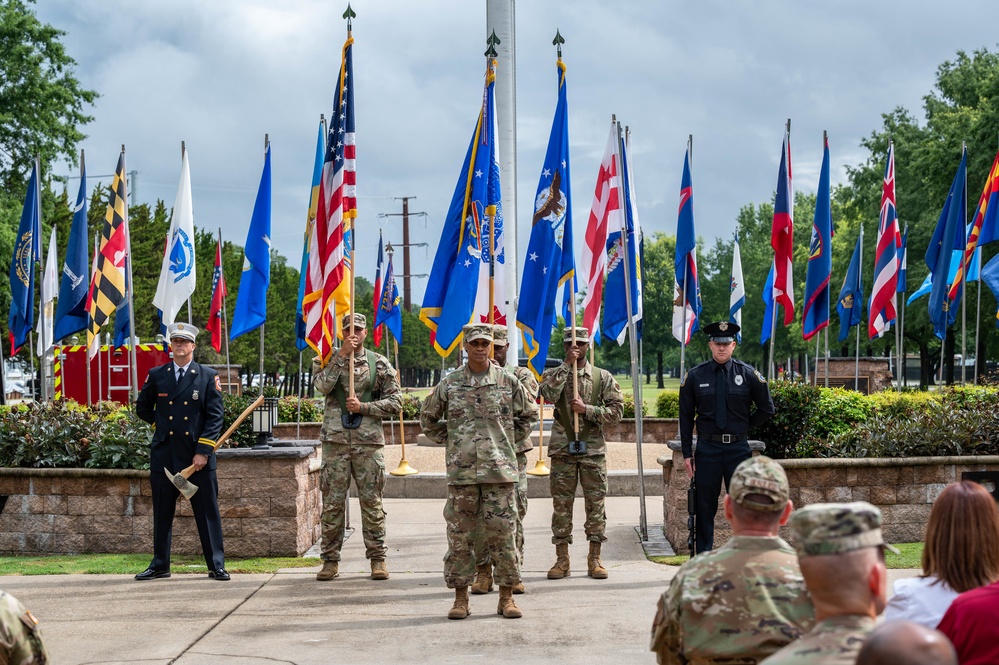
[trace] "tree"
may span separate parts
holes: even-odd
[[[84,107],[94,102],[98,95],[93,91],[84,89],[73,73],[74,59],[67,54],[60,40],[65,33],[51,26],[40,22],[24,0],[3,0],[0,4],[0,146],[0,183],[6,188],[18,188],[36,154],[40,155],[44,174],[53,162],[64,158],[76,164],[76,147],[85,136],[79,129],[94,118],[84,113]]]

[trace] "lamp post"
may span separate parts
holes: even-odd
[[[257,436],[257,444],[252,448],[257,449],[270,449],[270,443],[273,439],[273,427],[278,419],[278,404],[276,398],[265,398],[262,404],[252,411],[252,430]]]

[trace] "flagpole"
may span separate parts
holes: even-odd
[[[227,389],[229,394],[232,395],[232,387],[231,370],[229,350],[229,337],[227,325],[226,296],[225,288],[222,291],[222,323],[223,341],[225,345],[225,350],[227,377]],[[219,261],[221,276],[221,280],[225,280],[223,263],[222,240],[221,226],[218,229],[219,255]]]
[[[906,356],[904,349],[904,332],[905,312],[906,304],[905,291],[903,288],[899,311],[900,317],[900,362],[902,370],[902,378],[901,385],[907,388],[907,376],[906,371],[907,367]],[[907,265],[907,237],[908,225],[906,222],[906,226],[902,236],[906,239],[906,245],[903,249],[902,260]]]
[[[859,366],[860,344],[860,333],[861,323],[857,322],[855,358],[855,377],[854,390],[859,391]],[[858,284],[862,284],[863,264],[863,244],[864,230],[862,222],[860,228],[859,252],[858,277]],[[863,295],[861,291],[861,298],[863,301]],[[854,307],[858,304],[854,302]]]
[[[645,500],[643,458],[642,457],[643,430],[642,423],[642,407],[640,378],[637,372],[637,348],[636,329],[633,312],[631,285],[631,261],[628,251],[628,223],[624,189],[625,176],[623,168],[621,127],[619,121],[616,125],[618,137],[615,156],[617,171],[621,177],[621,185],[618,189],[619,207],[623,216],[622,235],[622,265],[624,276],[628,332],[631,360],[631,370],[635,411],[636,442],[637,448],[637,464],[640,507],[639,525],[640,535],[643,541],[648,541],[648,533]]]
[[[981,268],[979,268],[979,274],[977,282],[977,301],[975,339],[975,356],[974,375],[973,382],[978,385],[979,365],[979,360],[980,356],[979,349],[980,337],[979,339],[980,331],[981,297]]]
[[[398,467],[389,474],[396,476],[402,476],[418,474],[418,470],[410,466],[406,457],[405,448],[405,435],[404,416],[402,407],[400,404],[399,413],[400,435],[401,457]],[[397,375],[400,371],[399,354],[399,347],[398,340],[395,340],[393,335],[394,347],[394,355]],[[386,336],[386,351],[387,353],[388,341]]]
[[[829,326],[827,325],[824,331],[825,345],[825,387],[828,388],[829,386],[829,359],[830,355],[829,348]]]
[[[967,235],[965,232],[965,247],[962,247],[963,281],[963,291],[961,294],[962,316],[961,360],[961,384],[963,387],[966,383],[966,348],[967,326],[967,297],[968,269],[971,261],[965,262],[963,255],[967,242]],[[967,202],[967,178],[965,178],[964,187],[964,201]],[[961,228],[965,230],[966,216],[960,220]],[[974,255],[972,252],[972,260]]]

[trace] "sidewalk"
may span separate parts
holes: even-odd
[[[582,499],[575,504],[576,542],[570,547],[573,575],[565,580],[547,581],[545,573],[555,559],[550,539],[551,500],[532,500],[526,522],[525,595],[515,597],[525,618],[507,621],[494,613],[499,593],[471,597],[472,616],[460,622],[445,619],[454,595],[444,584],[442,559],[447,549],[441,499],[387,499],[390,581],[372,582],[359,530],[345,544],[340,578],[332,582],[316,582],[317,569],[286,569],[275,574],[235,575],[230,583],[210,581],[204,574],[183,575],[175,568],[170,579],[136,583],[130,575],[4,577],[1,586],[16,596],[39,618],[53,664],[128,663],[193,665],[442,663],[449,664],[512,662],[526,665],[554,663],[656,663],[647,647],[656,601],[677,569],[647,561],[635,530],[640,515],[637,497],[607,498],[608,528],[603,560],[611,575],[607,580],[592,580],[585,575],[586,543],[582,535]],[[647,499],[650,532],[656,529],[660,498]],[[915,576],[920,571],[890,571],[892,579]],[[359,509],[355,499],[350,510],[357,529]]]

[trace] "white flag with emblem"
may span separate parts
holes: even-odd
[[[39,303],[41,326],[36,346],[36,355],[42,357],[53,343],[54,316],[55,312],[55,300],[58,292],[56,246],[56,229],[53,225],[43,277],[40,287],[40,303]]]
[[[195,289],[196,280],[194,238],[193,211],[188,156],[185,148],[182,157],[182,167],[180,180],[158,284],[153,304],[162,311],[162,323],[167,326],[173,323],[184,305]]]

